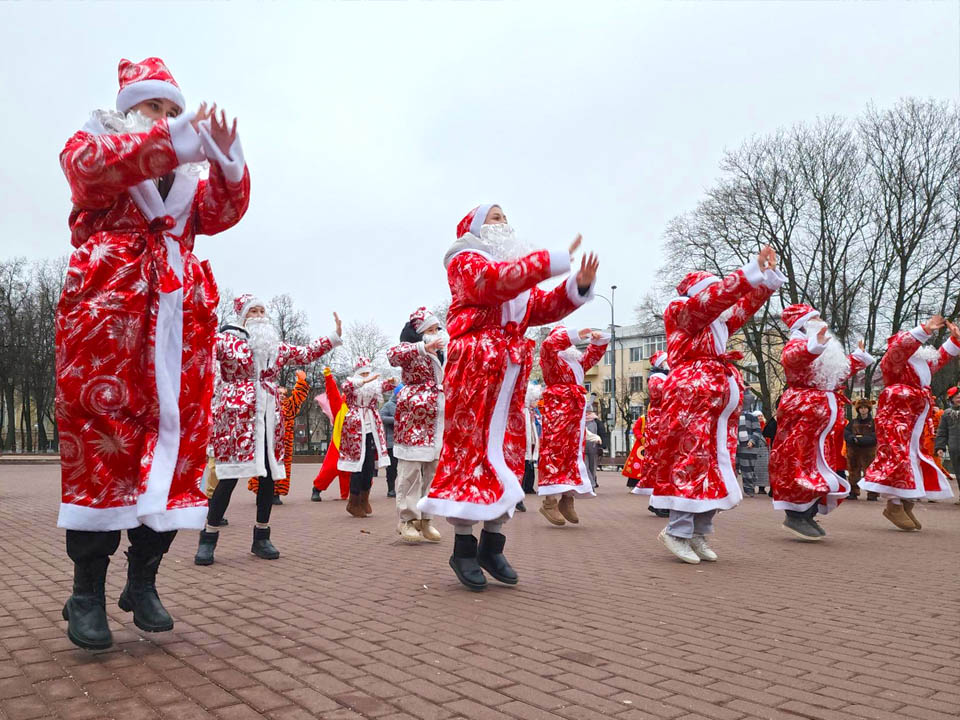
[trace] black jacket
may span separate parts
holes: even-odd
[[[875,447],[877,444],[874,418],[871,416],[864,420],[857,417],[849,421],[846,426],[844,434],[846,442],[848,446],[864,447]]]

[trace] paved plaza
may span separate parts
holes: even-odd
[[[59,497],[59,467],[2,465],[0,471],[0,719],[65,718],[273,719],[486,720],[705,718],[956,720],[960,711],[960,507],[946,503],[921,506],[922,533],[900,533],[881,517],[880,503],[850,502],[823,522],[830,536],[818,545],[791,541],[767,498],[749,499],[717,521],[719,563],[685,567],[655,541],[663,522],[645,510],[646,500],[627,494],[620,476],[602,474],[599,497],[578,503],[582,525],[554,528],[537,513],[535,500],[507,526],[507,554],[522,579],[516,588],[492,584],[482,595],[463,590],[448,567],[452,528],[439,522],[445,540],[439,545],[404,546],[398,542],[393,501],[386,498],[382,476],[375,481],[372,518],[352,519],[329,490],[323,503],[309,502],[309,484],[317,466],[295,465],[292,496],[273,512],[273,538],[283,557],[273,562],[250,555],[255,497],[238,486],[212,567],[193,566],[198,533],[182,532],[160,570],[160,594],[177,623],[172,633],[145,634],[115,605],[125,578],[124,540],[107,576],[107,607],[116,643],[110,651],[89,654],[67,640],[60,609],[70,592],[72,572],[55,520]]]

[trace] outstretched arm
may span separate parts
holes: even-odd
[[[597,364],[603,357],[609,345],[609,337],[606,333],[592,332],[590,343],[582,359],[581,364],[585,372]]]
[[[236,134],[236,120],[231,134],[225,130],[225,117],[220,125],[215,117],[200,124],[200,138],[206,155],[210,160],[210,173],[208,179],[200,183],[195,198],[196,234],[213,235],[232,227],[243,217],[249,205],[250,179],[239,138]]]
[[[497,305],[512,299],[524,291],[531,290],[540,282],[568,271],[570,267],[570,257],[567,251],[550,252],[546,250],[539,250],[517,260],[498,262],[491,260],[476,252],[467,250],[454,256],[448,266],[448,279],[453,296],[468,304],[477,305]]]

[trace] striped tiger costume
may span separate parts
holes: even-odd
[[[311,386],[306,380],[299,377],[292,391],[286,394],[281,404],[281,409],[284,426],[283,440],[284,462],[286,478],[275,481],[275,495],[285,495],[289,493],[294,440],[294,423],[302,405],[308,396]],[[259,484],[257,476],[248,480],[248,489],[254,493],[258,491]]]

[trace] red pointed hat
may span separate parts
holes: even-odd
[[[791,330],[800,330],[806,322],[812,318],[819,316],[818,310],[807,304],[798,303],[787,306],[782,312],[782,320],[787,327]]]
[[[359,372],[363,371],[370,372],[372,368],[371,367],[371,361],[368,357],[364,356],[359,356],[356,362],[355,367],[355,372]]]
[[[500,207],[497,203],[492,204],[480,205],[471,210],[459,223],[457,227],[457,239],[461,238],[465,234],[470,233],[478,237],[487,215],[492,207]]]
[[[651,358],[650,362],[653,367],[660,368],[665,367],[667,359],[667,354],[663,351],[657,351]]]
[[[167,99],[176,104],[182,112],[186,109],[183,95],[172,75],[160,58],[150,56],[137,64],[122,58],[119,64],[118,71],[120,89],[117,96],[116,107],[119,112],[125,113],[142,101],[157,98]]]
[[[714,275],[705,271],[695,271],[687,274],[676,288],[679,295],[689,297],[693,297],[713,283],[721,281]]]

